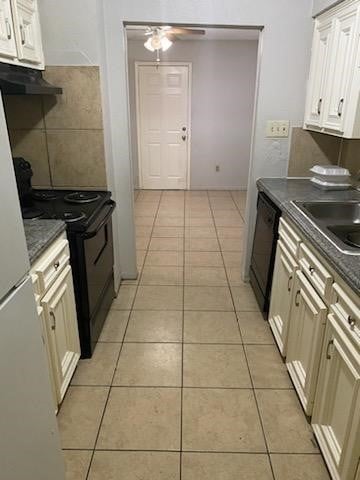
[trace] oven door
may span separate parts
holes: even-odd
[[[106,289],[113,274],[113,266],[114,262],[113,247],[112,224],[111,217],[116,203],[110,200],[103,209],[103,213],[96,224],[91,227],[91,229],[82,234],[84,249],[84,253],[86,268],[86,277],[88,290],[89,314],[91,318],[101,302]]]

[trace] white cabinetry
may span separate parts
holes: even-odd
[[[286,363],[288,370],[306,414],[311,415],[315,393],[320,357],[320,353],[323,337],[327,311],[327,308],[312,286],[301,271],[296,272],[295,292],[292,303],[287,355]]]
[[[16,65],[25,66],[36,68],[44,69],[44,62],[38,6],[37,0],[0,0],[0,62],[11,63]]]
[[[11,7],[10,0],[0,0],[0,56],[8,58],[15,58],[17,54],[15,39],[15,34],[13,25]]]
[[[332,19],[327,18],[315,20],[315,24],[312,51],[310,74],[308,86],[305,122],[305,127],[321,127],[322,111],[327,73],[327,67],[333,32],[332,29]]]
[[[276,256],[274,268],[274,276],[273,291],[271,298],[269,317],[269,323],[281,354],[285,357],[286,353],[288,331],[289,319],[293,289],[294,278],[295,272],[298,266],[283,242],[279,239],[277,246]]]
[[[79,359],[80,350],[79,343],[73,286],[71,268],[68,264],[54,284],[43,298],[41,304],[44,309],[48,328],[48,336],[51,343],[52,354],[54,361],[54,374],[57,386],[58,396],[58,401],[61,402],[64,396]]]
[[[60,404],[65,394],[80,357],[80,349],[74,293],[71,267],[69,263],[69,252],[67,239],[63,236],[53,243],[31,268],[35,298],[38,304],[38,312],[42,324],[44,340],[47,351],[49,366],[49,374],[53,389],[56,406]]]
[[[285,324],[289,325],[286,354],[286,364],[298,395],[306,414],[312,417],[312,427],[333,480],[360,480],[360,297],[346,285],[312,246],[308,245],[289,220],[282,218],[280,222],[278,247],[274,273],[269,321],[276,340],[281,350],[284,340],[281,336]],[[286,293],[286,280],[292,291],[289,308],[289,292]]]
[[[322,353],[321,365],[312,421],[313,429],[330,471],[334,479],[350,480],[355,478],[360,452],[360,357],[359,352],[360,338],[351,340],[352,333],[349,329],[349,325],[341,317],[336,315],[335,310],[329,314]]]
[[[17,57],[22,62],[29,62],[37,64],[43,63],[43,56],[40,25],[37,2],[36,0],[12,0],[13,19],[15,27],[17,47]]]
[[[315,19],[310,72],[308,84],[304,128],[314,130],[347,138],[360,138],[360,119],[358,115],[360,84],[359,60],[360,6],[359,0],[347,0]]]

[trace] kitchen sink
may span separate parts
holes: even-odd
[[[320,202],[310,202],[298,203],[301,209],[309,213],[315,219],[334,224],[345,224],[349,225],[354,224],[360,224],[360,202],[356,201],[342,202],[326,202],[322,201]]]
[[[360,255],[360,201],[332,202],[323,201],[315,202],[303,202],[295,201],[294,203],[312,222],[338,249],[344,253],[352,255]]]

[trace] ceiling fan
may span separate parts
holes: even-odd
[[[174,40],[182,36],[191,35],[205,35],[205,30],[192,28],[183,27],[161,26],[140,26],[135,25],[131,26],[126,26],[128,30],[144,30],[144,35],[148,37],[144,44],[145,48],[153,52],[157,51],[157,61],[160,62],[159,52],[168,50],[172,44]]]

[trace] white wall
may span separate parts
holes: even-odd
[[[227,189],[246,188],[248,179],[253,111],[256,76],[257,54],[257,41],[179,41],[175,42],[169,50],[161,55],[161,61],[192,62],[192,106],[191,159],[190,180],[192,189],[207,188]],[[135,61],[155,61],[155,55],[144,48],[143,41],[129,40],[128,46],[132,152],[135,185],[138,186],[138,168],[135,91]],[[215,165],[220,165],[220,173],[215,170]]]
[[[45,59],[47,65],[99,65],[99,40],[97,6],[97,0],[77,0],[73,1],[65,0],[40,0],[39,4]]]
[[[322,11],[331,7],[341,2],[343,0],[314,0],[313,3],[313,15],[315,16],[322,12]]]
[[[204,0],[181,0],[176,1],[154,0],[97,0],[99,7],[98,17],[100,36],[99,58],[104,78],[106,98],[105,127],[107,131],[107,149],[113,168],[113,180],[118,201],[118,213],[121,224],[120,239],[122,252],[126,255],[125,262],[129,275],[134,267],[133,246],[134,234],[131,209],[132,175],[128,137],[129,121],[126,87],[127,68],[125,59],[126,43],[122,21],[179,23],[184,24],[263,25],[261,66],[256,110],[255,133],[249,186],[247,246],[246,250],[247,268],[251,248],[256,208],[256,197],[255,180],[261,176],[286,175],[289,145],[288,139],[273,140],[265,138],[266,119],[289,119],[292,126],[300,126],[303,119],[306,83],[309,65],[312,27],[312,0],[293,1],[285,0]],[[48,11],[47,19],[52,25],[68,23],[74,12],[74,1],[64,0],[56,3],[52,0],[42,0],[43,10],[52,10],[52,15]],[[50,38],[54,33],[51,25],[44,29],[44,43],[52,42],[52,51],[61,50],[62,44],[54,45]],[[78,20],[86,27],[89,15],[90,24],[93,16],[88,14],[88,1],[81,0],[84,7]],[[79,41],[79,32],[73,29],[66,29],[66,42],[70,45]],[[92,42],[97,30],[88,33]],[[61,9],[56,8],[61,2]]]

